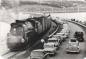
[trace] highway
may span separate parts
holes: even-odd
[[[50,57],[49,59],[83,59],[84,58],[84,52],[85,52],[85,43],[86,41],[85,42],[80,42],[80,50],[81,50],[80,54],[68,54],[66,53],[66,45],[67,45],[68,41],[70,38],[73,38],[73,36],[75,31],[83,31],[84,32],[84,38],[86,38],[85,36],[85,33],[84,30],[80,27],[78,25],[68,22],[68,25],[70,29],[70,37],[68,39],[66,39],[66,41],[62,43],[62,45],[61,45],[59,50],[57,50],[57,53],[56,56],[52,56],[52,57]],[[29,52],[26,51],[17,51],[17,52],[11,52],[11,51],[8,51],[8,49],[7,49],[7,52],[5,51],[0,54],[6,54],[6,55],[3,55],[4,58],[6,59],[29,59]],[[86,40],[86,39],[85,39]],[[4,49],[4,48],[3,48]]]
[[[85,33],[81,27],[77,26],[77,25],[72,23],[68,23],[68,24],[70,28],[70,37],[68,39],[67,38],[65,42],[63,42],[62,46],[60,48],[57,52],[57,55],[54,57],[50,57],[50,59],[83,59],[84,58],[85,46],[85,42],[80,42],[80,50],[81,50],[80,54],[67,54],[66,51],[66,46],[68,42],[69,39],[72,38],[73,38],[74,32],[77,31],[83,31],[84,33],[84,39],[85,37]]]

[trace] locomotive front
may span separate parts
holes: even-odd
[[[43,46],[41,42],[41,38],[45,35],[48,30],[50,30],[51,25],[54,26],[56,25],[53,25],[51,20],[49,16],[45,17],[47,16],[41,16],[43,17],[38,17],[28,18],[28,19],[21,21],[23,20],[17,20],[15,23],[11,24],[11,28],[10,32],[7,37],[8,37],[7,40],[7,45],[10,50],[14,50],[18,49],[19,50],[26,47],[27,49],[27,47],[31,49],[36,48],[36,46],[40,46],[37,48],[42,48]],[[53,28],[50,32],[54,31]]]
[[[15,23],[11,24],[11,26],[10,33],[8,33],[7,40],[7,45],[10,50],[19,50],[25,48],[25,47],[28,43],[28,39],[30,36],[28,38],[27,34],[31,32],[31,30],[33,27],[29,21],[28,23],[24,24],[26,23]]]
[[[11,27],[10,33],[8,33],[7,40],[7,44],[8,48],[12,50],[13,49],[17,49],[23,42],[24,44],[24,40],[22,36],[23,36],[23,28],[22,27],[17,25],[18,26],[14,25],[12,26]],[[16,27],[13,27],[14,26]]]

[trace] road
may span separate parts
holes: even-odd
[[[68,43],[68,40],[73,37],[75,31],[83,31],[84,33],[84,39],[85,37],[85,33],[81,27],[77,26],[77,25],[72,23],[68,23],[68,24],[70,28],[70,37],[68,39],[67,38],[65,42],[63,42],[62,46],[60,48],[57,52],[57,55],[54,57],[49,58],[52,59],[83,59],[84,58],[85,46],[85,42],[80,42],[80,50],[81,50],[80,54],[68,54],[65,52],[67,43]]]
[[[66,46],[68,42],[69,39],[73,37],[75,31],[83,31],[84,33],[84,37],[85,39],[85,34],[84,30],[80,27],[72,23],[68,23],[70,30],[70,36],[67,40],[66,38],[66,41],[61,44],[63,45],[61,45],[59,50],[57,51],[57,55],[53,57],[48,58],[51,59],[83,59],[84,55],[85,47],[85,42],[80,42],[80,50],[81,50],[80,54],[66,54],[65,49],[66,51]],[[11,52],[9,51],[4,53],[7,54],[2,56],[6,59],[29,59],[29,56],[28,52],[24,51]],[[2,54],[4,54],[3,52]],[[9,54],[9,52],[10,52],[10,53]]]

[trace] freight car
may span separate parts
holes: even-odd
[[[55,27],[52,29],[52,33],[56,28],[57,26],[55,22],[53,22],[51,17],[49,16],[42,16],[40,17],[36,17],[30,18],[23,20],[16,20],[16,22],[12,23],[11,22],[11,26],[10,33],[8,33],[7,40],[7,45],[10,50],[19,50],[24,48],[25,50],[25,47],[29,47],[29,48],[33,46],[34,45],[36,45],[34,44],[40,40],[40,42],[42,41],[40,39],[44,36],[42,35],[45,35],[48,30],[50,30],[51,26]]]

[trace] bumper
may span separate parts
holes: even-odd
[[[52,51],[44,51],[45,53],[49,53],[49,55],[54,55],[56,53]]]
[[[77,50],[66,50],[66,52],[77,53],[81,52],[80,51],[79,49]]]

